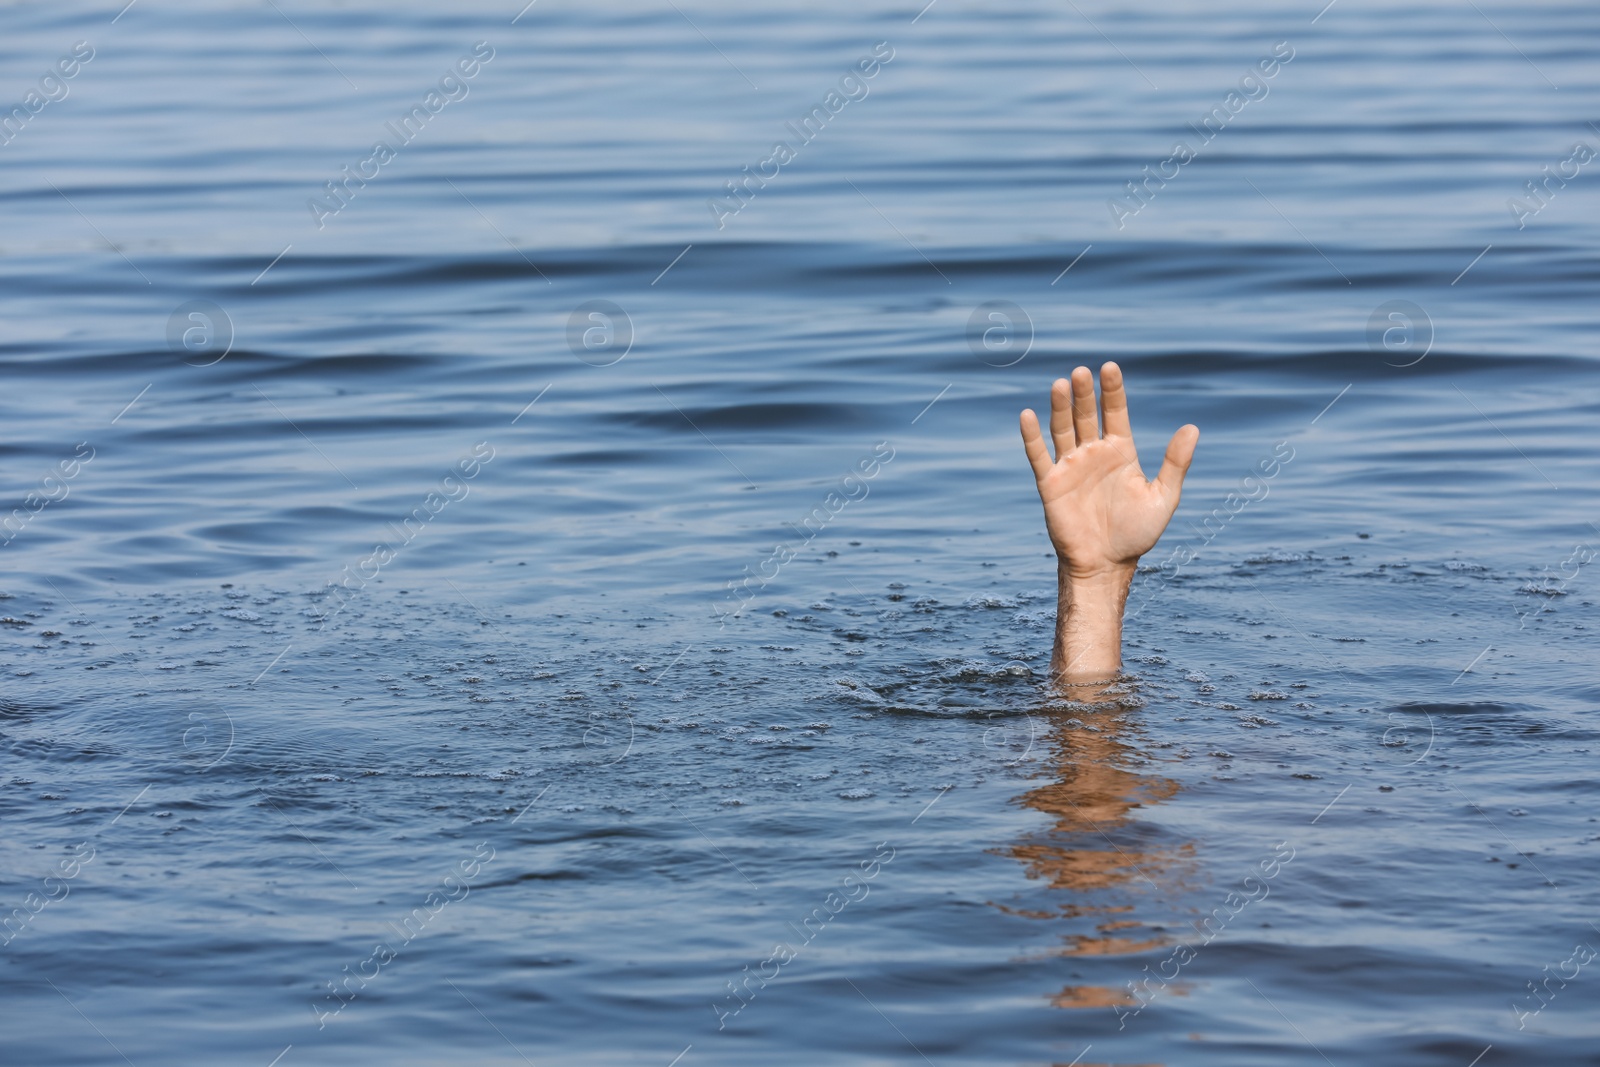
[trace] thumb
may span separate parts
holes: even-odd
[[[1178,429],[1169,442],[1161,468],[1155,481],[1169,501],[1175,511],[1179,500],[1183,481],[1192,461],[1199,436],[1199,429],[1190,423]]]

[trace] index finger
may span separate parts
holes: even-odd
[[[1121,370],[1115,362],[1108,362],[1101,367],[1101,393],[1105,436],[1131,437],[1131,425]]]

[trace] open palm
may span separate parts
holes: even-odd
[[[1058,379],[1053,385],[1050,427],[1056,458],[1050,458],[1036,414],[1030,409],[1021,413],[1022,437],[1044,507],[1048,533],[1059,557],[1075,576],[1086,577],[1127,570],[1156,543],[1178,506],[1182,483],[1200,435],[1195,425],[1184,425],[1172,437],[1157,479],[1146,481],[1134,445],[1120,367],[1107,362],[1100,372],[1104,426],[1102,438],[1092,374],[1086,366],[1075,369],[1070,380]]]

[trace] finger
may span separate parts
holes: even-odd
[[[1176,508],[1185,476],[1191,464],[1199,436],[1199,429],[1190,423],[1176,431],[1168,445],[1162,466],[1155,480],[1172,508]]]
[[[1100,373],[1101,389],[1101,401],[1106,436],[1132,437],[1131,426],[1122,375],[1119,366],[1112,361],[1102,365]]]
[[[1079,367],[1073,371],[1071,388],[1073,423],[1078,444],[1082,445],[1099,439],[1099,424],[1096,406],[1093,375],[1087,367]]]
[[[1021,413],[1021,432],[1026,453],[1037,479],[1043,479],[1049,472],[1052,465],[1040,428],[1037,417],[1030,408]]]
[[[1071,403],[1072,405],[1071,384],[1065,379],[1057,379],[1052,385],[1050,430],[1058,460],[1074,449],[1076,442],[1072,426]]]

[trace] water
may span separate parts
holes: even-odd
[[[4,14],[5,99],[18,101],[81,40],[94,50],[5,144],[3,259],[7,543],[4,548],[4,1063],[1120,1064],[1597,1063],[1594,601],[1596,163],[1569,163],[1579,142],[1599,151],[1592,6],[1270,4],[1235,13],[1197,5],[829,5],[760,11],[704,4],[580,6],[518,5],[10,6]],[[1074,364],[1110,357],[1125,366],[1146,469],[1182,421],[1204,433],[1180,512],[1135,589],[1120,706],[1070,707],[1046,694],[1053,568],[1014,420]],[[883,41],[878,66],[808,144],[788,130]],[[779,138],[795,153],[733,213],[723,184],[770,159]],[[434,91],[442,102],[410,144],[386,131]],[[996,300],[1012,333],[976,343]],[[367,165],[341,203],[323,186]]]

